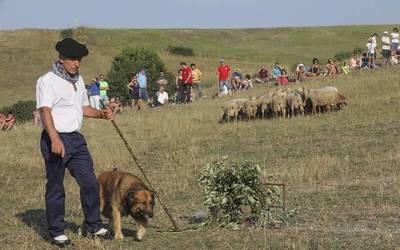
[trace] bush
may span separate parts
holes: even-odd
[[[365,50],[364,49],[360,47],[356,47],[353,52],[355,53],[353,54],[357,54],[361,55]]]
[[[352,57],[353,56],[353,52],[349,51],[340,51],[334,55],[334,57],[337,61],[342,62],[343,62],[348,59]]]
[[[168,82],[166,90],[171,96],[175,91],[175,84],[173,75],[167,72],[164,64],[158,54],[151,50],[144,48],[137,48],[127,47],[122,50],[120,54],[113,59],[112,65],[107,77],[110,87],[109,96],[119,96],[121,101],[125,104],[128,100],[129,96],[129,92],[126,86],[131,76],[139,72],[142,67],[146,70],[147,80],[147,88],[150,96],[154,96],[158,88],[157,81],[162,70],[165,74],[166,78]]]
[[[33,119],[33,115],[32,113],[36,108],[36,102],[32,100],[28,101],[19,101],[11,106],[12,107],[6,107],[2,108],[0,112],[5,113],[12,112],[16,118],[18,123],[19,122],[24,122],[29,121]]]
[[[61,40],[65,38],[72,38],[74,37],[74,33],[73,29],[69,28],[70,29],[64,29],[60,31],[60,38]]]
[[[188,47],[174,46],[168,46],[167,51],[172,54],[184,56],[195,56],[195,54],[193,49]]]
[[[198,179],[200,184],[204,187],[205,197],[204,204],[208,210],[208,217],[205,224],[216,224],[220,226],[237,225],[250,218],[257,224],[261,226],[265,226],[270,225],[275,219],[270,206],[278,203],[281,199],[279,189],[275,186],[267,186],[261,184],[260,177],[260,169],[259,165],[253,162],[249,161],[235,163],[231,165],[226,165],[224,161],[216,161],[206,166],[203,172]],[[250,208],[250,214],[246,214],[243,209]]]

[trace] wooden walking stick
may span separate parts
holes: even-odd
[[[111,120],[111,122],[122,140],[124,143],[127,149],[134,160],[137,166],[140,170],[145,179],[154,193],[162,207],[164,211],[167,215],[172,223],[174,227],[175,231],[178,231],[178,227],[176,222],[170,213],[168,209],[161,199],[160,195],[156,191],[154,187],[146,175],[136,156],[135,155],[128,142],[119,128],[115,121],[116,120]],[[102,109],[106,109],[107,108],[102,99],[100,102]]]

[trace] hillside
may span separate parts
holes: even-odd
[[[222,124],[217,123],[222,113],[221,104],[230,98],[213,99],[209,98],[187,105],[171,105],[165,108],[140,111],[129,110],[118,116],[116,120],[149,176],[156,186],[182,229],[190,229],[175,233],[170,231],[171,225],[157,202],[155,209],[155,216],[142,243],[133,239],[136,227],[130,217],[122,220],[126,238],[122,241],[95,242],[77,237],[77,228],[83,218],[80,205],[78,188],[73,178],[67,173],[65,177],[67,234],[73,239],[76,249],[395,249],[400,246],[399,214],[400,210],[400,122],[400,67],[388,67],[370,71],[360,71],[331,78],[318,78],[304,83],[307,87],[335,86],[349,99],[348,106],[339,112],[303,117]],[[199,62],[209,82],[215,81],[213,71],[219,56],[224,56],[230,64],[240,66],[243,71],[254,71],[262,63],[270,63],[277,60],[289,66],[298,60],[310,61],[315,55],[323,61],[339,50],[350,50],[365,43],[365,39],[371,32],[387,30],[392,26],[346,27],[249,30],[84,30],[92,52],[82,66],[82,73],[88,77],[107,70],[112,57],[121,48],[129,44],[152,46],[158,50],[172,72],[181,60]],[[231,161],[252,160],[261,163],[263,177],[272,177],[274,182],[286,182],[288,189],[287,208],[299,210],[295,221],[283,228],[266,230],[245,227],[235,230],[203,227],[189,224],[178,216],[202,209],[203,193],[196,179],[204,165],[226,155]],[[54,249],[45,242],[47,238],[44,205],[45,171],[38,144],[41,130],[28,122],[7,133],[0,133],[0,188],[0,249]],[[58,31],[25,30],[0,32],[2,54],[7,56],[0,57],[2,78],[2,106],[22,98],[32,98],[35,78],[47,70],[54,58],[53,44],[58,38]],[[83,130],[94,161],[96,175],[114,166],[141,176],[110,122],[85,119]],[[174,42],[195,48],[199,55],[194,58],[181,58],[169,55],[163,49]],[[265,90],[266,86],[258,85],[252,90],[235,96],[258,96]],[[269,39],[279,35],[289,40]],[[252,42],[243,43],[244,36]]]
[[[382,33],[385,29],[390,30],[394,25],[385,26],[349,26],[306,28],[245,29],[227,30],[139,30],[119,29],[115,30],[82,28],[77,30],[78,39],[87,44],[90,50],[90,56],[85,58],[81,70],[85,80],[89,81],[92,77],[101,73],[106,74],[109,70],[112,59],[125,46],[148,47],[158,51],[170,72],[177,72],[179,61],[196,62],[205,75],[205,81],[210,85],[216,84],[214,71],[220,57],[224,57],[233,68],[240,67],[243,72],[255,73],[262,64],[270,64],[277,61],[289,68],[296,63],[303,62],[307,63],[317,56],[323,64],[338,51],[352,51],[356,48],[364,48],[367,39],[373,32]],[[34,99],[34,88],[37,78],[47,71],[57,56],[54,46],[60,35],[60,30],[16,30],[14,31],[0,31],[0,71],[1,77],[0,82],[1,90],[0,107],[11,104],[20,99]],[[167,54],[166,49],[169,45],[192,47],[198,56],[192,58],[179,57]]]

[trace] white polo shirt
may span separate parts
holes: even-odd
[[[81,76],[76,84],[77,91],[74,90],[73,84],[63,79],[51,72],[49,72],[38,79],[36,87],[36,105],[37,109],[44,107],[48,107],[52,109],[51,113],[56,131],[62,133],[79,132],[82,126],[83,114],[82,106],[88,106],[89,104],[87,93],[83,80]]]

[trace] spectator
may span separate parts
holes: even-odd
[[[109,86],[108,82],[104,79],[104,75],[100,75],[99,78],[99,85],[100,89],[99,92],[100,96],[100,100],[101,100],[106,104],[107,104],[109,100],[108,99],[107,91],[109,90]]]
[[[305,67],[302,63],[298,65],[295,72],[295,78],[296,82],[301,82],[305,81],[306,73]]]
[[[185,88],[182,78],[183,80],[183,67],[181,64],[180,67],[176,75],[176,103],[183,103],[185,98]]]
[[[273,67],[272,72],[272,78],[276,80],[278,79],[278,77],[282,75],[282,69],[280,65],[278,65],[280,64],[276,62]]]
[[[146,73],[144,68],[140,68],[142,69],[136,75],[137,80],[139,85],[139,96],[138,105],[140,109],[146,108],[144,107],[147,106],[148,97],[147,86],[147,78]]]
[[[326,71],[324,76],[329,76],[333,75],[338,74],[337,67],[337,66],[334,61],[333,58],[330,58],[328,61],[328,62],[326,66]]]
[[[193,88],[196,89],[197,95],[196,93],[196,98],[200,98],[203,96],[201,84],[201,80],[202,72],[198,69],[194,63],[193,62],[190,66],[191,70],[192,70],[193,84]]]
[[[245,78],[242,82],[242,87],[241,89],[243,90],[247,90],[251,88],[253,88],[251,77],[248,73],[247,75],[246,73]]]
[[[240,68],[237,68],[236,71],[233,72],[231,78],[231,85],[234,90],[240,90],[242,87],[242,83],[243,77],[240,71]]]
[[[269,72],[265,66],[263,65],[258,73],[258,77],[254,80],[259,83],[264,83],[269,81],[269,76],[270,78]]]
[[[375,56],[376,44],[374,44],[374,42],[372,38],[369,38],[368,41],[368,43],[366,44],[368,56],[368,68],[373,69],[371,68],[375,68]]]
[[[12,112],[10,110],[7,115],[5,119],[5,125],[3,129],[6,131],[10,131],[11,129],[15,127],[16,123],[16,119]]]
[[[384,31],[382,39],[382,55],[384,59],[384,64],[385,66],[388,65],[391,55],[391,42],[388,31]]]
[[[398,54],[400,53],[400,52],[396,52],[396,54],[392,54],[390,60],[390,65],[393,65],[391,66],[399,64],[399,58],[400,58]]]
[[[353,57],[350,60],[350,68],[353,70],[362,68],[361,67],[361,59],[357,53],[354,53]]]
[[[314,58],[312,62],[312,65],[308,72],[307,71],[306,76],[311,77],[316,77],[320,75],[320,66],[319,62],[317,58]]]
[[[122,103],[120,102],[119,97],[112,97],[110,100],[110,101],[108,105],[111,110],[113,113],[114,114],[118,113],[122,113],[123,109]]]
[[[393,32],[390,34],[391,38],[391,47],[392,53],[394,53],[398,50],[399,44],[399,40],[400,36],[397,28],[393,28]]]
[[[223,91],[223,87],[226,86],[229,95],[230,93],[231,95],[231,90],[232,88],[229,82],[229,78],[231,69],[229,65],[225,64],[224,59],[220,59],[220,64],[217,69],[216,72],[218,76],[219,84],[219,91],[221,92]]]
[[[165,87],[167,85],[168,81],[165,77],[164,73],[162,70],[160,73],[159,79],[157,81],[159,89],[161,87]]]
[[[90,106],[96,109],[100,110],[100,85],[98,81],[98,80],[97,76],[96,78],[92,79],[91,83],[88,89],[88,93],[89,97]]]
[[[183,102],[186,103],[190,103],[191,101],[191,91],[193,80],[192,71],[190,67],[185,64],[187,63],[183,62],[180,65],[183,70],[182,75],[182,80],[184,87],[184,92],[180,93],[184,99]]]
[[[366,69],[368,68],[369,60],[368,55],[365,51],[362,55],[361,62],[361,69]]]
[[[377,33],[373,33],[371,37],[372,41],[372,44],[373,42],[375,48],[374,51],[374,61],[376,61],[377,51],[377,39],[378,35]]]
[[[6,124],[6,116],[5,114],[0,112],[0,130],[1,132],[4,128]]]
[[[160,87],[159,91],[156,94],[157,99],[156,97],[154,104],[155,107],[166,105],[168,102],[169,97],[168,94],[163,87]]]
[[[131,100],[131,108],[135,108],[135,107],[139,108],[138,103],[139,99],[139,95],[140,89],[139,84],[137,80],[137,76],[135,75],[133,75],[127,85],[127,87],[129,90],[129,96]]]
[[[278,84],[279,84],[283,86],[285,86],[289,84],[289,79],[287,73],[288,72],[284,69],[281,70],[281,74],[277,79]]]
[[[32,113],[33,117],[33,121],[34,125],[39,126],[41,122],[41,119],[39,111],[35,109]]]

